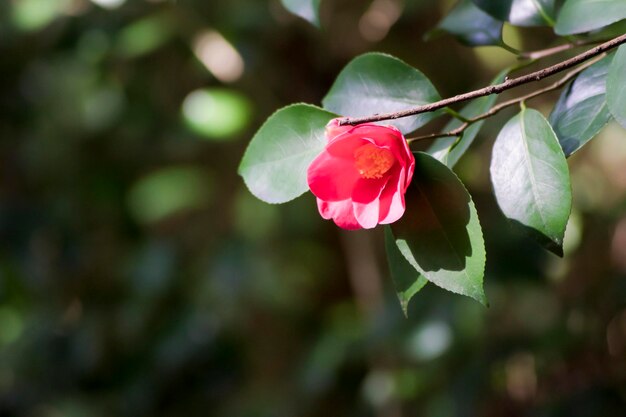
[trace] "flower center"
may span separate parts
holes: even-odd
[[[378,147],[373,144],[365,144],[354,151],[355,165],[362,178],[371,179],[377,179],[382,178],[385,173],[393,166],[395,159],[391,151],[387,149]]]

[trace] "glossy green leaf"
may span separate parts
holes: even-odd
[[[494,145],[491,166],[491,177],[497,201],[505,216],[515,224],[521,226],[547,248],[562,256],[562,246],[565,229],[571,209],[572,199],[570,180],[566,159],[555,134],[546,119],[537,111],[530,109],[523,109],[520,113],[507,122],[499,134]]]
[[[453,292],[469,296],[486,305],[486,300],[483,290],[483,282],[485,259],[484,241],[476,210],[469,194],[457,176],[446,166],[428,154],[419,152],[415,155],[416,163],[413,180],[406,195],[406,212],[400,220],[392,225],[393,236],[400,251],[410,264],[429,281],[436,285]]]
[[[483,121],[479,121],[474,123],[465,130],[461,137],[446,137],[437,139],[429,148],[427,152],[451,168],[455,166],[458,161],[468,149],[475,139],[483,125]],[[460,111],[461,116],[469,119],[477,116],[489,110],[495,103],[497,99],[497,95],[490,95],[473,100]],[[443,131],[450,131],[461,126],[463,122],[457,119],[453,119],[444,127]],[[506,70],[499,73],[491,83],[496,84],[503,82],[509,70]]]
[[[308,21],[315,26],[319,27],[319,10],[320,0],[281,0],[284,7],[292,13]]]
[[[271,203],[284,203],[297,197],[308,190],[306,175],[307,168],[316,156],[322,151],[326,142],[324,129],[327,122],[336,116],[317,107],[305,104],[296,104],[284,108],[271,115],[254,136],[247,149],[239,167],[239,173],[252,193],[261,200]]]
[[[507,21],[516,26],[531,26],[554,25],[555,15],[555,6],[556,0],[472,0],[477,6],[491,15],[500,20]]]
[[[436,101],[441,98],[431,83],[423,73],[394,57],[379,53],[367,53],[356,58],[343,69],[323,101],[323,107],[330,111],[345,116],[358,117],[371,115],[377,113],[395,112]],[[395,126],[406,134],[422,126],[438,114],[432,112],[419,115],[386,122]]]
[[[436,29],[429,34],[429,37],[442,32],[448,33],[452,35],[461,42],[469,46],[500,45],[502,42],[502,34],[503,22],[494,18],[479,8],[470,0],[461,0],[446,16],[438,25]]]
[[[388,225],[385,229],[385,245],[389,267],[390,271],[403,312],[407,316],[408,306],[410,299],[428,282],[420,273],[416,271],[402,254],[397,246],[391,230]]]
[[[626,1],[622,0],[567,0],[560,11],[555,28],[555,32],[560,35],[565,35],[586,32],[602,28],[626,18]]]
[[[608,56],[585,70],[563,91],[550,116],[549,120],[557,136],[566,157],[574,153],[594,137],[606,124],[611,119],[606,100],[606,79],[612,56]]]
[[[626,45],[621,45],[616,53],[608,73],[607,82],[607,100],[609,109],[615,119],[626,129]]]
[[[626,33],[626,19],[622,20],[614,23],[597,30],[595,30],[585,35],[585,39],[587,39],[590,41],[595,41],[602,42],[613,38],[621,35]]]

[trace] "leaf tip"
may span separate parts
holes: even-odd
[[[483,290],[481,290],[480,295],[476,298],[475,299],[482,305],[487,308],[491,307],[490,306],[489,302]]]
[[[409,301],[407,300],[402,300],[401,298],[400,302],[401,308],[405,319],[408,319],[408,305]]]
[[[563,258],[564,254],[563,246],[562,242],[557,243],[552,241],[551,241],[547,244],[543,246],[547,249],[547,250],[561,258]]]

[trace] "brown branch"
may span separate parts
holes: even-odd
[[[549,92],[560,88],[580,73],[603,58],[604,54],[585,63],[576,69],[569,72],[562,78],[554,83],[526,95],[509,100],[496,105],[489,110],[479,115],[469,119],[457,128],[446,132],[436,133],[410,138],[406,138],[408,142],[445,137],[453,137],[461,134],[474,123],[493,116],[504,109],[539,96]]]
[[[453,104],[493,94],[498,94],[509,89],[531,82],[538,81],[578,65],[605,52],[617,47],[622,44],[626,43],[626,33],[607,42],[603,43],[580,54],[574,57],[551,66],[519,77],[509,79],[499,84],[489,86],[473,91],[448,98],[432,103],[397,112],[378,114],[370,116],[355,118],[344,118],[339,121],[339,125],[355,125],[368,122],[375,122],[387,120],[392,120],[428,112],[432,112]]]

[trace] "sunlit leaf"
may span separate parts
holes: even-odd
[[[367,116],[377,113],[395,112],[436,101],[441,98],[431,83],[423,73],[394,57],[379,53],[369,53],[360,56],[351,61],[341,72],[323,101],[324,108],[341,115],[355,117]],[[408,133],[422,126],[438,114],[431,112],[383,123],[395,125],[404,133]]]
[[[549,120],[567,157],[574,153],[595,136],[606,124],[611,119],[606,100],[606,79],[612,56],[608,56],[585,70],[563,91],[550,116]]]
[[[393,236],[400,251],[415,270],[429,281],[436,285],[453,292],[469,296],[486,305],[486,299],[482,288],[485,260],[485,252],[482,232],[475,207],[469,194],[457,176],[446,166],[428,154],[419,152],[415,155],[416,165],[413,180],[406,195],[406,212],[400,220],[392,225]]]
[[[626,18],[626,1],[622,0],[567,0],[560,11],[555,28],[555,32],[560,35],[564,35],[580,33],[595,30],[619,21]]]
[[[106,9],[115,9],[119,7],[124,4],[126,0],[90,0],[94,3]]]
[[[607,96],[608,106],[613,116],[625,129],[626,127],[626,46],[622,44],[619,48],[609,69],[608,76],[606,81],[607,89]]]
[[[428,149],[427,152],[451,168],[455,166],[459,159],[463,156],[475,139],[483,125],[483,121],[479,121],[470,125],[463,133],[461,137],[446,137],[437,139]],[[495,103],[497,99],[497,95],[490,95],[473,100],[470,104],[466,105],[460,112],[462,116],[469,119],[481,115],[490,109]],[[464,123],[457,119],[453,119],[444,127],[443,131],[450,131],[460,126]],[[504,70],[497,75],[491,83],[496,84],[501,83],[504,79],[509,70]]]
[[[123,29],[120,33],[117,42],[118,51],[125,57],[133,58],[150,53],[162,46],[172,35],[172,26],[171,22],[167,16],[159,14],[159,15],[150,16],[134,22]]]
[[[555,18],[555,8],[556,0],[471,0],[480,8],[498,19],[510,22],[514,25],[519,26],[530,26],[553,25]]]
[[[320,0],[281,0],[284,7],[292,13],[308,21],[314,25],[319,27],[319,10]]]
[[[69,4],[69,0],[18,0],[12,2],[12,16],[14,24],[21,29],[29,31],[33,31],[41,29],[50,23],[60,15],[65,7]]]
[[[224,89],[202,89],[191,92],[183,102],[182,111],[184,119],[190,128],[203,137],[213,140],[227,140],[232,138],[246,127],[250,120],[251,113],[249,99],[235,91]]]
[[[499,134],[494,145],[491,166],[491,177],[497,201],[505,216],[515,224],[520,226],[545,246],[556,253],[562,256],[562,246],[565,229],[571,209],[572,199],[570,180],[566,159],[555,134],[546,119],[537,111],[530,109],[523,109],[520,113],[507,122]]]
[[[392,232],[389,227],[385,227],[385,245],[390,272],[403,311],[406,317],[409,302],[414,295],[417,294],[428,281],[414,268],[410,264],[400,251],[396,243]]]
[[[252,193],[261,200],[271,203],[284,203],[297,197],[308,190],[306,172],[309,165],[325,146],[325,125],[336,115],[313,106],[304,104],[296,104],[284,108],[271,115],[254,136],[248,147],[239,167],[239,173]]]
[[[479,8],[470,0],[461,0],[446,16],[428,36],[436,35],[437,33],[444,32],[451,34],[461,42],[469,46],[500,45],[502,42],[502,34],[503,22],[494,18]]]

